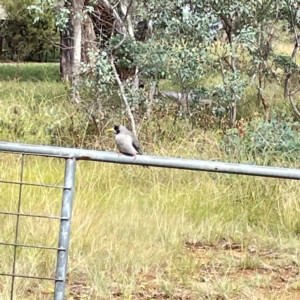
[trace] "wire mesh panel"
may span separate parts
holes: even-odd
[[[67,264],[71,223],[72,206],[75,178],[76,159],[72,158],[63,159],[28,156],[24,154],[13,154],[1,153],[0,164],[0,247],[1,255],[0,262],[0,299],[22,299],[26,297],[37,299],[64,299],[67,269]],[[65,160],[65,170],[62,169]]]

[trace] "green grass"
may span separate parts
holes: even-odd
[[[264,299],[297,299],[299,287],[299,223],[300,205],[298,200],[300,191],[299,184],[295,181],[157,168],[149,168],[80,161],[77,168],[67,291],[67,299],[164,299]],[[13,70],[0,67],[3,73],[0,83],[0,140],[4,140],[38,144],[64,145],[98,149],[111,150],[115,148],[113,137],[105,133],[105,125],[118,118],[114,115],[104,116],[103,131],[99,136],[92,129],[89,118],[68,102],[65,86],[57,81],[58,65],[53,73],[45,68],[43,72],[37,65],[24,64],[28,69],[14,81],[6,79],[14,75]],[[219,148],[220,132],[204,131],[180,119],[175,125],[172,118],[163,115],[152,121],[142,120],[139,125],[139,136],[147,154],[224,161],[229,159]],[[48,215],[60,215],[62,191],[51,188],[23,186],[21,212]],[[57,246],[59,223],[54,220],[20,217],[19,243]],[[64,160],[39,157],[25,157],[24,182],[63,184]],[[54,276],[56,252],[21,247],[17,252],[17,273],[35,275]],[[16,299],[53,299],[53,284],[36,280],[16,279]],[[2,154],[0,156],[0,179],[18,181],[20,172],[20,155]],[[0,211],[16,211],[19,192],[19,186],[0,183]],[[13,242],[16,216],[0,215],[0,241]],[[0,263],[0,272],[11,273],[13,248],[8,246],[1,248]],[[9,299],[10,278],[0,276],[0,299]],[[245,105],[254,106],[255,92],[250,87],[245,96]],[[276,91],[270,89],[267,94],[272,98],[276,96]],[[277,156],[276,165],[283,164],[283,157]],[[289,163],[289,167],[298,168],[296,164]],[[32,79],[39,72],[40,79]],[[31,67],[33,77],[28,75]]]
[[[60,80],[59,69],[59,63],[0,63],[0,81],[7,81],[14,80],[20,82],[37,82],[58,81]]]
[[[208,282],[209,292],[199,288],[202,280],[199,272],[202,267],[219,270],[221,264],[223,273],[226,269],[256,270],[258,276],[262,259],[258,254],[273,249],[288,261],[296,258],[299,246],[298,220],[300,209],[298,197],[300,191],[296,181],[279,180],[154,168],[146,169],[139,167],[87,162],[78,162],[72,227],[72,237],[69,264],[69,281],[68,292],[80,280],[89,285],[93,292],[89,292],[91,299],[107,299],[114,293],[121,293],[124,299],[146,288],[150,294],[149,281],[153,286],[153,292],[171,295],[189,293],[193,299],[200,299],[207,294],[213,298],[215,294],[227,295],[228,299],[239,299],[247,287],[244,282],[237,291],[235,282],[229,273],[222,279],[221,274]],[[23,187],[21,211],[38,214],[59,214],[61,194],[59,190],[37,187]],[[57,245],[58,221],[28,218],[21,217],[19,243]],[[61,184],[63,177],[63,161],[44,158],[26,157],[24,181]],[[55,255],[50,251],[26,249],[20,249],[17,256],[17,271],[23,274],[53,276]],[[256,248],[256,257],[250,255],[236,259],[233,255],[217,257],[218,246],[222,241],[238,244],[241,249],[246,249],[250,246]],[[18,180],[20,160],[12,155],[3,154],[1,161],[1,179]],[[27,288],[39,299],[48,299],[42,293],[52,289],[48,282],[40,283],[37,287],[34,282],[18,280],[17,288],[18,298],[25,297]],[[16,211],[16,201],[18,194],[18,187],[1,184],[1,210]],[[187,252],[185,244],[188,240],[192,244],[200,241],[207,245],[215,245],[216,257],[200,258],[195,255],[198,251]],[[15,217],[1,216],[2,231],[1,239],[12,243]],[[2,262],[5,272],[11,270],[12,249],[8,248],[3,251]],[[4,298],[9,290],[9,285],[5,285],[7,278],[0,277]],[[169,155],[176,156],[177,152],[173,150]],[[279,263],[275,260],[271,265]]]

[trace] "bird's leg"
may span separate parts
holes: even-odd
[[[121,156],[123,154],[118,150],[117,149],[118,156]]]
[[[135,153],[132,155],[134,156],[134,160],[136,160],[137,154]]]

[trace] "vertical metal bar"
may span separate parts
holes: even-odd
[[[61,215],[64,219],[62,219],[60,224],[59,241],[58,246],[60,249],[57,254],[57,259],[56,276],[54,296],[54,300],[63,300],[64,298],[66,281],[67,269],[68,257],[71,226],[72,209],[73,203],[73,199],[75,184],[76,160],[74,157],[71,157],[66,159],[64,183],[63,196],[62,202]]]
[[[14,291],[15,275],[17,254],[17,247],[18,241],[19,227],[20,215],[18,215],[17,216],[16,223],[15,234],[13,258],[12,274],[11,283],[11,288],[10,299],[13,300],[14,296]],[[18,201],[18,205],[17,210],[18,214],[20,213],[21,202],[22,194],[22,188],[24,165],[24,154],[22,154],[21,159],[20,181],[19,190]]]

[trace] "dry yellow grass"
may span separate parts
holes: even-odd
[[[287,43],[276,43],[274,49],[276,53],[287,55],[287,56],[291,56],[292,53],[294,49],[294,45],[292,42],[291,44]],[[296,59],[298,56],[297,54]]]
[[[162,299],[167,297],[175,299],[277,299],[294,299],[299,290],[299,239],[300,225],[299,184],[295,181],[270,179],[211,173],[117,165],[82,161],[78,163],[72,225],[72,231],[67,292],[67,299]],[[53,133],[50,128],[68,128],[68,124],[63,121],[73,113],[61,98],[65,100],[64,87],[57,83],[47,82],[39,85],[28,83],[0,82],[1,97],[1,120],[0,139],[49,144]],[[190,125],[181,123],[172,127],[172,120],[161,119],[154,123],[141,123],[140,137],[147,153],[154,155],[224,160],[228,159],[218,148],[219,134],[192,129]],[[21,212],[56,215],[60,213],[61,190],[26,186],[23,190]],[[58,221],[20,217],[19,243],[24,243],[57,246]],[[22,274],[54,276],[56,252],[20,248],[17,252],[17,272]],[[24,181],[54,184],[62,184],[64,168],[62,160],[44,158],[26,157]],[[51,283],[34,280],[16,279],[16,299],[53,299],[53,287]],[[0,153],[0,179],[19,181],[20,156]],[[19,186],[0,183],[0,210],[16,212]],[[0,241],[14,242],[15,217],[0,215]],[[0,264],[2,272],[11,272],[13,247],[1,247]],[[0,276],[0,299],[9,299],[10,278]],[[266,91],[271,104],[277,104],[281,100],[273,84]],[[255,107],[255,91],[250,87],[242,104],[248,102]],[[97,145],[112,149],[114,144],[110,137],[104,135]],[[79,129],[86,128],[87,120],[78,119]],[[158,127],[165,133],[158,135],[154,127]],[[86,131],[79,131],[81,141]],[[277,165],[281,162],[278,156]]]
[[[254,294],[249,291],[245,279],[237,281],[235,274],[241,269],[255,269],[251,278],[256,289],[266,288],[273,277],[262,275],[260,269],[264,259],[259,255],[267,251],[276,251],[284,260],[283,265],[295,260],[299,245],[297,234],[299,229],[298,219],[300,208],[298,197],[300,191],[297,182],[291,181],[153,168],[146,169],[139,167],[90,162],[79,162],[77,170],[69,267],[68,299],[76,299],[75,294],[94,299],[118,298],[126,299],[144,294],[177,297],[189,296],[192,300],[207,296],[214,298],[217,294],[227,299],[250,299]],[[60,214],[61,192],[51,188],[23,187],[21,211],[39,214]],[[58,236],[58,221],[21,217],[19,243],[56,245]],[[17,255],[17,272],[24,274],[54,276],[56,254],[50,251],[19,248]],[[63,160],[26,156],[24,181],[61,184],[63,179]],[[16,284],[17,299],[51,299],[53,288],[50,283],[31,280],[17,279]],[[184,142],[177,149],[165,147],[164,152],[156,154],[181,155],[207,158],[212,155],[221,155],[216,149],[211,151],[213,140],[211,136],[210,143],[204,144],[201,154],[197,151],[198,143],[191,139]],[[1,153],[0,167],[2,180],[18,180],[20,157]],[[1,210],[16,211],[16,200],[18,196],[18,187],[1,183]],[[12,241],[15,217],[1,216],[1,240]],[[12,247],[4,247],[2,251],[1,264],[3,271],[10,272]],[[10,287],[9,278],[0,277],[1,297],[6,300]],[[235,258],[239,254],[221,252],[236,244],[241,257]],[[211,249],[211,257],[201,257],[207,249]],[[254,255],[246,256],[248,248],[255,249]],[[269,299],[270,294],[258,299]],[[212,278],[209,269],[216,273]],[[291,283],[289,289],[295,290]]]

